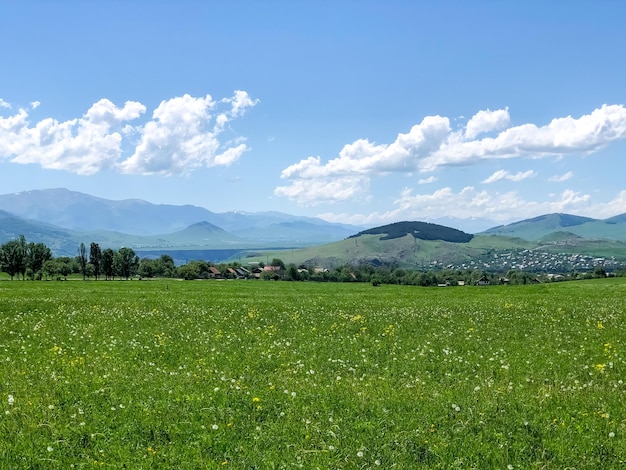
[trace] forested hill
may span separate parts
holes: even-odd
[[[409,234],[416,238],[424,240],[439,240],[456,243],[465,243],[471,241],[474,235],[452,228],[430,223],[414,221],[403,221],[362,231],[348,238],[355,238],[362,235],[373,234],[385,234],[380,240],[389,240],[403,237]]]

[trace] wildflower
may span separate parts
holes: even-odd
[[[615,437],[615,432],[609,432],[608,437],[611,438]]]
[[[48,452],[52,452],[53,451],[53,447],[49,446],[48,445],[47,450]]]
[[[358,451],[357,453],[357,457],[362,458],[363,458],[364,454],[362,451]]]
[[[256,403],[260,402],[260,398],[256,397],[255,397],[251,400]]]
[[[219,426],[217,424],[213,424],[212,427],[213,430],[218,430]]]
[[[10,394],[9,396],[8,394],[8,403],[11,407],[14,403],[14,396]]]

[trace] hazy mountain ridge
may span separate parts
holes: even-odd
[[[554,213],[491,228],[481,234],[499,235],[522,238],[527,240],[536,241],[546,237],[555,232],[569,232],[579,237],[587,239],[600,239],[620,241],[626,241],[626,213],[615,216],[605,220],[560,213]]]
[[[333,224],[316,218],[295,216],[277,212],[246,213],[232,212],[220,214],[195,206],[156,205],[142,200],[111,201],[63,189],[33,191],[0,196],[0,244],[24,234],[28,241],[43,242],[51,248],[56,256],[76,256],[79,244],[97,242],[104,248],[130,247],[138,251],[159,252],[187,250],[194,253],[210,250],[242,253],[263,250],[263,258],[267,258],[265,247],[291,248],[289,254],[294,260],[307,261],[316,260],[322,264],[338,262],[366,262],[412,266],[428,266],[430,260],[457,262],[483,256],[487,250],[544,250],[555,252],[579,253],[622,257],[626,251],[626,213],[603,220],[558,213],[544,215],[506,225],[491,228],[479,234],[472,235],[457,229],[429,222],[405,221],[367,229],[343,224]],[[52,224],[50,220],[69,225]],[[303,251],[296,247],[309,247]]]
[[[5,211],[4,218],[0,217],[0,243],[24,234],[29,241],[45,242],[57,254],[74,255],[80,243],[96,242],[106,247],[128,246],[137,249],[149,249],[250,248],[262,246],[301,246],[336,241],[351,235],[363,227],[330,223],[321,219],[297,216],[276,212],[246,213],[239,212],[215,213],[200,207],[189,205],[159,205],[136,199],[113,201],[65,189],[50,189],[0,195],[0,211]]]

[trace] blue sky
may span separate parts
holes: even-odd
[[[276,211],[322,217],[331,221],[371,226],[403,220],[437,221],[446,216],[461,219],[455,226],[468,230],[554,212],[605,218],[626,212],[625,158],[626,154],[626,27],[626,2],[617,1],[431,2],[409,1],[140,1],[0,1],[0,194],[38,189],[63,187],[110,199],[137,198],[164,204],[193,204],[215,211]]]

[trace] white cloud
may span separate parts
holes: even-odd
[[[387,144],[378,144],[362,139],[344,146],[338,157],[323,163],[320,157],[309,157],[289,166],[282,171],[281,178],[291,181],[292,189],[286,192],[283,185],[281,194],[289,194],[292,199],[299,200],[300,180],[323,180],[352,176],[370,177],[380,176],[390,172],[433,171],[442,167],[456,165],[472,165],[488,160],[523,158],[559,157],[572,154],[592,154],[613,141],[626,138],[626,109],[621,105],[604,105],[588,114],[577,118],[568,117],[555,119],[545,126],[526,124],[506,128],[509,124],[508,109],[492,111],[480,111],[469,120],[464,129],[452,131],[449,118],[438,116],[427,116],[406,134],[399,134],[394,142]],[[475,138],[481,134],[503,129],[493,137]],[[523,178],[535,175],[518,174],[510,178]]]
[[[294,181],[290,186],[279,186],[274,191],[274,195],[286,197],[295,200],[300,204],[306,206],[313,206],[328,203],[334,203],[338,201],[350,199],[366,194],[369,187],[369,179],[365,177],[355,176],[348,176],[328,179],[301,179]]]
[[[556,175],[548,179],[550,180],[547,181],[554,182],[563,182],[568,180],[572,178],[573,176],[573,171],[569,171],[562,175]]]
[[[209,96],[196,98],[186,95],[163,101],[153,112],[152,119],[143,125],[133,126],[129,123],[139,118],[147,109],[140,102],[128,101],[120,108],[106,98],[94,103],[82,117],[62,122],[49,117],[31,125],[28,119],[28,111],[21,109],[11,117],[0,117],[0,158],[10,159],[14,163],[39,164],[44,168],[64,170],[86,175],[93,174],[104,169],[112,169],[126,173],[153,174],[169,175],[187,173],[201,166],[227,165],[238,159],[247,149],[241,137],[223,145],[219,138],[227,123],[243,114],[247,108],[254,106],[258,100],[252,100],[246,92],[237,90],[232,97],[216,102]],[[132,147],[132,139],[139,139],[132,155],[126,159],[122,154],[122,148]],[[39,101],[31,103],[33,110],[39,106]],[[217,112],[224,105],[228,106],[225,111]]]
[[[324,185],[329,185],[329,180],[335,178],[345,180],[349,176],[359,176],[361,180],[369,180],[368,175],[392,172],[409,172],[417,168],[417,157],[422,153],[428,154],[439,148],[450,132],[450,124],[448,119],[437,116],[425,117],[420,124],[413,126],[408,134],[399,134],[396,140],[391,144],[375,144],[363,139],[345,145],[339,154],[338,158],[329,161],[326,165],[322,165],[320,157],[310,157],[290,166],[281,172],[281,178],[293,180],[291,186],[281,186],[278,195],[283,195],[298,201],[308,199],[308,195],[302,193],[308,187],[315,186],[315,180],[322,181]],[[341,191],[334,194],[326,194],[327,200],[344,200],[352,197],[351,191]],[[309,184],[300,184],[304,181],[309,181]],[[353,192],[354,196],[361,192]]]
[[[510,123],[508,108],[494,111],[486,110],[481,110],[469,120],[466,126],[465,135],[466,139],[473,139],[477,136],[483,133],[505,129]]]
[[[434,175],[429,176],[429,177],[421,179],[418,180],[418,184],[429,184],[437,181],[437,179]]]
[[[85,175],[93,174],[103,169],[112,167],[121,154],[121,144],[122,138],[118,130],[123,122],[137,118],[146,108],[139,103],[129,101],[120,109],[108,100],[102,99],[93,105],[82,118],[61,122],[48,118],[37,123],[34,127],[30,127],[27,112],[21,108],[16,115],[6,118],[0,118],[0,157],[12,157],[12,162],[25,164],[34,163],[49,169],[61,169]]]
[[[493,183],[504,179],[515,182],[518,182],[528,178],[534,177],[537,175],[535,171],[530,170],[523,172],[519,172],[515,174],[511,174],[505,170],[498,170],[489,177],[481,182],[486,184]]]
[[[377,225],[395,222],[399,220],[417,220],[424,221],[435,220],[443,216],[463,219],[482,218],[489,219],[499,223],[507,223],[511,221],[511,214],[515,214],[517,220],[528,218],[550,213],[568,213],[598,218],[606,218],[626,212],[626,190],[622,191],[611,201],[604,203],[593,203],[590,195],[579,193],[569,189],[544,201],[525,200],[514,191],[503,193],[478,190],[469,185],[456,193],[449,187],[442,188],[432,193],[415,194],[409,189],[405,189],[394,203],[394,209],[384,212],[377,212],[366,214],[324,213],[317,216],[332,222],[350,223],[357,225]]]
[[[591,154],[613,141],[626,138],[626,109],[621,105],[605,105],[589,114],[576,119],[570,116],[553,120],[546,126],[538,127],[533,124],[526,124],[506,129],[495,137],[478,140],[462,140],[453,135],[436,151],[422,159],[419,166],[423,170],[432,170],[442,166],[453,165],[469,165],[488,159],[504,159],[525,157],[538,158],[549,156],[564,156],[570,154]]]
[[[133,155],[119,165],[124,173],[157,174],[166,175],[187,173],[202,166],[211,167],[221,165],[228,165],[237,160],[248,148],[245,144],[239,143],[233,147],[224,147],[220,142],[219,137],[228,122],[242,114],[246,109],[255,105],[259,100],[252,100],[245,91],[237,90],[232,98],[222,99],[220,103],[230,104],[232,109],[215,114],[215,121],[213,125],[213,111],[217,112],[218,104],[208,95],[202,98],[196,98],[186,95],[162,102],[153,113],[153,119],[142,128],[142,137]]]
[[[35,101],[31,102],[31,108],[33,109],[37,109],[40,105],[41,103],[38,101]]]
[[[0,108],[5,108],[10,109],[11,107],[10,103],[7,102],[1,98],[0,99]]]
[[[221,102],[230,103],[232,107],[230,113],[231,117],[238,117],[242,115],[247,109],[252,107],[256,105],[259,101],[258,99],[253,99],[249,96],[247,92],[240,90],[236,90],[232,98],[224,98]]]

